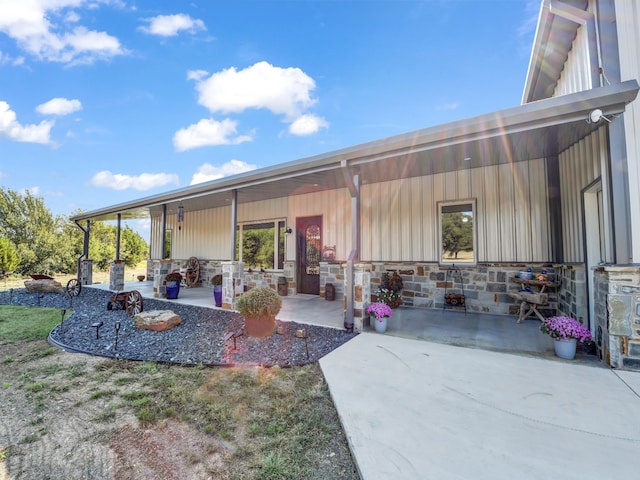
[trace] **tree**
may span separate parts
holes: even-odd
[[[54,217],[44,204],[43,199],[33,196],[29,190],[24,195],[3,187],[0,191],[0,236],[9,239],[15,246],[21,261],[16,270],[17,273],[25,274],[30,273],[53,273],[56,266],[56,255],[60,246],[58,235],[61,229],[62,221],[61,217]]]
[[[451,258],[458,259],[459,251],[466,251],[473,250],[473,219],[471,216],[461,212],[442,213],[442,247],[445,252],[449,252]]]
[[[136,232],[128,226],[125,226],[125,228],[121,230],[121,256],[125,261],[125,265],[129,267],[136,267],[140,262],[148,257],[149,248],[145,240]]]
[[[16,246],[11,241],[6,238],[0,237],[0,272],[12,272],[19,266],[20,262],[20,257],[17,250]]]

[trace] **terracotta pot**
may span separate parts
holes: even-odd
[[[272,335],[276,326],[276,321],[274,316],[264,316],[260,317],[245,317],[245,330],[247,335],[260,338],[266,337]]]

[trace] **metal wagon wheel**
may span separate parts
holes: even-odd
[[[190,287],[196,285],[199,279],[200,267],[199,260],[195,257],[190,257],[187,262],[186,280],[187,287]]]
[[[137,290],[134,290],[126,293],[124,302],[126,311],[128,315],[132,317],[139,313],[143,312],[143,299],[141,295]]]
[[[68,296],[77,296],[81,293],[82,287],[82,286],[80,282],[77,278],[72,278],[74,279],[69,280],[66,286],[66,292]]]

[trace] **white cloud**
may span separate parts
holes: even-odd
[[[176,132],[173,138],[173,142],[175,150],[180,152],[199,147],[230,144],[239,144],[253,139],[253,133],[237,136],[237,122],[229,119],[226,119],[220,122],[213,119],[201,119],[197,124],[193,124],[186,128],[181,129]]]
[[[83,109],[82,105],[80,101],[76,99],[54,98],[36,107],[37,112],[44,115],[56,115],[61,116],[70,114]]]
[[[296,119],[289,127],[289,132],[294,135],[303,136],[317,133],[322,128],[328,128],[329,125],[327,121],[321,117],[311,114],[305,114]]]
[[[12,38],[22,50],[41,60],[74,64],[84,63],[89,64],[98,59],[106,59],[127,53],[117,38],[105,32],[94,31],[77,24],[81,18],[74,9],[85,7],[94,8],[97,4],[91,0],[32,0],[28,1],[0,0],[0,31]]]
[[[277,115],[285,115],[288,120],[297,118],[318,101],[311,97],[311,93],[315,88],[315,81],[299,68],[280,68],[263,61],[241,70],[237,70],[233,67],[213,74],[207,79],[199,78],[196,86],[199,96],[199,103],[207,108],[212,112],[239,113],[250,108],[260,109],[265,108]]]
[[[50,144],[50,132],[55,122],[48,120],[43,121],[38,124],[22,125],[17,121],[16,113],[11,109],[9,104],[4,101],[0,101],[0,135],[14,141],[29,143]]]
[[[120,174],[115,174],[110,171],[106,170],[96,173],[91,180],[91,184],[100,187],[110,188],[116,190],[135,189],[133,190],[143,191],[162,186],[172,183],[179,184],[179,177],[175,174],[157,173],[159,174],[143,173],[137,176]]]
[[[183,14],[177,14],[173,15],[160,15],[155,17],[143,19],[143,21],[148,22],[148,26],[138,28],[145,33],[166,37],[175,36],[181,31],[193,34],[206,29],[204,22],[198,19],[192,19],[189,15]]]
[[[256,169],[257,166],[238,160],[232,160],[225,163],[219,167],[214,166],[208,163],[201,165],[193,176],[190,184],[192,185],[214,180],[228,176],[247,172]]]

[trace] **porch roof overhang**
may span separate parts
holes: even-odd
[[[349,187],[349,176],[344,172],[359,172],[361,184],[365,184],[534,159],[557,155],[606,123],[587,123],[587,117],[592,110],[599,109],[610,118],[624,112],[625,106],[636,98],[639,88],[637,81],[632,80],[576,93],[537,101],[499,111],[362,144],[311,157],[187,187],[80,214],[72,217],[75,222],[90,220],[116,220],[119,213],[122,219],[146,218],[150,215],[160,215],[165,205],[169,214],[176,212],[181,203],[187,212],[230,205],[234,190],[238,192],[237,201],[241,203],[260,201],[281,197]]]

